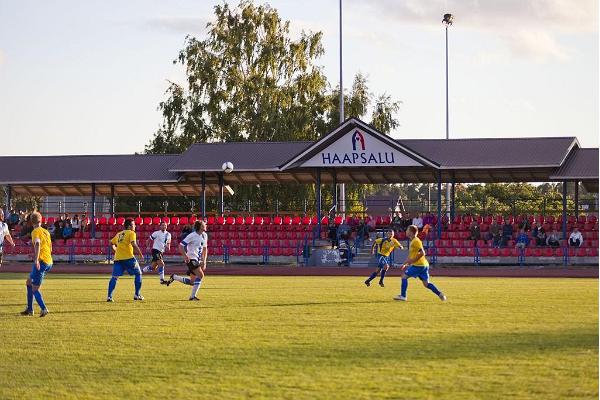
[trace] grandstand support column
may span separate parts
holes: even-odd
[[[337,174],[335,168],[332,172],[333,182],[333,208],[336,214],[337,214],[338,208],[338,198],[339,194],[338,191]]]
[[[111,184],[110,187],[110,211],[111,217],[115,218],[115,191],[114,184]]]
[[[574,183],[575,185],[574,192],[575,212],[574,214],[576,219],[578,218],[579,210],[579,181],[575,181]]]
[[[321,225],[321,221],[322,217],[321,212],[321,205],[322,201],[321,196],[321,172],[320,168],[316,168],[316,189],[315,187],[316,194],[316,210],[318,222],[317,224],[320,233]]]
[[[96,227],[95,221],[96,219],[96,184],[92,182],[91,187],[91,219],[90,223],[91,227],[91,233],[90,235],[92,239],[95,239]]]
[[[206,173],[202,171],[201,178],[201,188],[202,192],[201,197],[201,215],[203,219],[206,218]]]
[[[12,187],[9,185],[7,185],[6,188],[6,195],[5,214],[5,218],[8,218],[11,208],[12,200]]]
[[[440,169],[437,172],[437,239],[441,238],[442,228],[442,174]]]
[[[563,239],[567,239],[567,182],[568,184],[567,180],[563,181],[562,190],[562,233]]]
[[[455,216],[455,175],[456,174],[452,173],[451,180],[451,186],[450,207],[450,220],[453,221]]]
[[[224,176],[222,172],[219,176],[220,195],[219,208],[220,215],[223,216],[224,214]]]

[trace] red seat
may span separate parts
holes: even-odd
[[[175,216],[170,218],[170,224],[175,226],[179,225],[179,219],[180,221],[179,217]]]
[[[108,221],[106,217],[102,217],[100,218],[99,219],[99,224],[102,225],[106,225]]]
[[[170,224],[171,222],[171,218],[167,217],[169,216],[165,216],[160,219],[160,222],[165,222],[163,223]]]
[[[184,216],[179,219],[179,223],[182,225],[187,225],[189,222],[189,220],[187,216]]]
[[[285,216],[283,219],[283,224],[286,225],[290,225],[292,222],[292,218],[288,216]]]
[[[283,220],[282,219],[280,216],[276,216],[273,220],[273,224],[276,225],[281,225]]]
[[[598,248],[596,247],[591,247],[586,250],[587,254],[587,256],[594,257],[598,257]]]
[[[464,255],[467,256],[471,257],[474,256],[474,248],[472,247],[468,247],[464,249]]]
[[[234,217],[230,216],[229,216],[225,218],[225,223],[228,225],[232,225],[236,222],[235,221]]]
[[[239,216],[235,218],[235,225],[243,225],[244,223],[244,218],[240,216]]]
[[[437,256],[445,256],[446,254],[446,249],[444,248],[438,248],[436,249],[437,253]]]
[[[116,222],[118,226],[119,225],[124,225],[125,219],[124,217],[118,217]]]
[[[486,247],[484,247],[479,249],[479,255],[482,257],[487,257],[490,253],[490,249]]]
[[[303,217],[301,221],[302,225],[310,225],[311,223],[311,218],[309,217]]]
[[[246,225],[250,225],[254,224],[254,218],[251,216],[247,216],[244,220],[244,224]]]
[[[271,255],[276,256],[281,256],[282,252],[281,248],[276,247],[274,248],[270,248],[270,251]]]

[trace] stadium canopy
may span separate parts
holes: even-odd
[[[465,183],[562,181],[564,194],[568,182],[581,182],[588,188],[598,190],[598,149],[581,149],[576,137],[440,139],[393,139],[356,118],[350,118],[317,141],[196,143],[180,155],[104,155],[0,157],[0,184],[8,186],[8,205],[12,194],[35,195],[92,195],[175,196],[180,195],[201,196],[202,215],[206,215],[206,195],[220,195],[220,210],[223,214],[223,197],[229,185],[264,184],[316,184],[318,214],[321,209],[321,184],[360,183],[378,184],[401,183],[437,183],[441,197],[441,183]],[[234,171],[226,175],[221,168],[227,160],[234,164]],[[438,215],[442,205],[438,197]],[[566,194],[562,204],[566,209]]]

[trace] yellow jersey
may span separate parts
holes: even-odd
[[[116,245],[115,261],[124,260],[134,258],[134,255],[132,243],[136,241],[136,233],[131,230],[123,230],[115,235],[111,241],[112,244]]]
[[[419,259],[411,265],[418,266],[430,266],[425,256],[425,251],[423,247],[421,240],[416,236],[410,243],[409,250],[409,259],[413,259],[417,257],[420,250],[422,250],[424,255]]]
[[[375,243],[378,247],[378,253],[384,256],[388,257],[395,248],[402,248],[402,246],[396,239],[392,237],[391,239],[385,238],[379,238],[375,240]]]
[[[36,227],[31,233],[32,244],[39,242],[39,249],[40,247],[39,256],[39,260],[48,265],[53,265],[52,255],[51,257],[52,249],[52,245],[50,233],[45,229],[41,227]]]

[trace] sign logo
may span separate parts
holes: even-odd
[[[365,151],[365,141],[363,136],[361,132],[357,130],[352,136],[352,143],[353,151],[357,151],[357,144],[360,143],[360,150]]]

